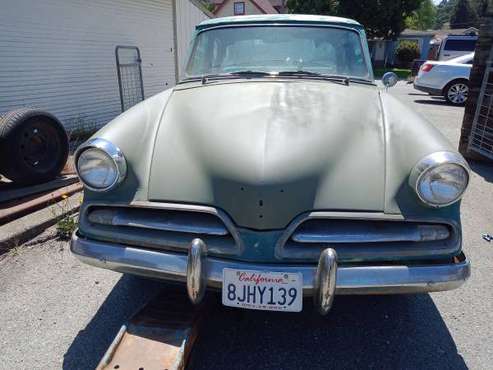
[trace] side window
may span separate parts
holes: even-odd
[[[476,40],[447,40],[445,46],[444,45],[444,50],[457,51],[474,51],[476,42]]]
[[[235,2],[234,5],[234,15],[244,15],[245,13],[245,2]]]

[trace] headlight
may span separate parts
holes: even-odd
[[[467,187],[469,180],[469,168],[466,162],[461,155],[451,152],[438,152],[429,155],[420,160],[415,166],[410,175],[409,180],[410,185],[415,191],[419,199],[427,205],[433,207],[443,207],[451,204],[459,200],[462,196]]]
[[[107,191],[118,185],[126,177],[126,161],[120,149],[110,142],[106,140],[97,138],[89,141],[80,146],[75,154],[76,168],[80,179],[87,188],[94,191]]]

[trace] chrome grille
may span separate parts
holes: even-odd
[[[276,247],[276,256],[281,259],[288,260],[316,260],[322,250],[328,247],[334,248],[338,254],[338,259],[346,261],[379,260],[391,260],[403,258],[430,258],[441,255],[452,254],[460,248],[460,235],[457,228],[452,224],[427,222],[378,219],[347,219],[324,217],[319,217],[315,215],[296,220],[287,230]]]
[[[239,255],[241,242],[233,225],[226,217],[212,208],[199,206],[186,209],[180,206],[162,205],[155,208],[147,207],[107,206],[93,205],[88,207],[81,212],[81,230],[84,234],[97,239],[112,241],[116,241],[123,244],[161,249],[182,250],[187,250],[193,238],[201,238],[207,243],[209,253],[224,255]]]

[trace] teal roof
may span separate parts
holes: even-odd
[[[237,16],[217,18],[208,19],[202,22],[197,26],[197,30],[202,30],[211,27],[222,25],[254,24],[267,24],[271,23],[284,24],[292,24],[301,23],[305,24],[309,23],[318,24],[323,24],[342,25],[357,28],[362,28],[362,25],[354,20],[340,17],[315,15],[289,14],[267,14],[265,15],[259,15]]]

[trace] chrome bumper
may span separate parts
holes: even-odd
[[[337,266],[335,251],[329,248],[322,253],[318,266],[299,264],[267,264],[244,262],[207,257],[206,245],[193,241],[188,255],[171,252],[141,249],[133,247],[81,238],[74,232],[71,243],[71,251],[82,261],[91,265],[116,271],[166,280],[186,282],[190,298],[195,303],[201,299],[205,286],[212,288],[222,288],[223,268],[288,272],[301,272],[303,276],[303,294],[309,296],[314,296],[319,310],[325,314],[331,306],[333,294],[388,294],[429,292],[455,289],[462,285],[470,275],[470,263],[463,254],[457,263],[425,265],[402,265]]]

